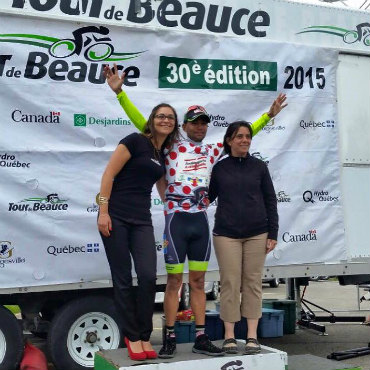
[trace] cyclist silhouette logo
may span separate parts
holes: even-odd
[[[55,58],[62,59],[70,57],[83,55],[89,62],[101,62],[99,61],[113,62],[122,61],[137,58],[148,50],[137,51],[121,52],[115,51],[112,40],[108,35],[110,31],[106,26],[85,26],[77,29],[72,32],[72,38],[60,38],[49,35],[28,34],[28,33],[0,34],[1,42],[29,45],[33,48],[36,47],[47,49],[50,55]]]
[[[351,44],[355,42],[358,42],[363,41],[363,42],[366,46],[370,46],[370,23],[361,23],[356,26],[356,30],[349,30],[343,37],[343,39],[346,43]]]
[[[55,42],[49,47],[49,53],[56,58],[66,58],[75,55],[80,55],[83,50],[84,52],[84,57],[90,61],[100,61],[105,60],[113,54],[114,48],[110,42],[113,41],[107,36],[109,33],[109,29],[103,26],[98,27],[94,26],[87,26],[75,30],[72,34],[74,39],[62,39]]]

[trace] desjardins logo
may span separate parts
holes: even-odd
[[[78,113],[80,114],[74,114],[74,126],[79,127],[93,126],[94,125],[107,127],[105,126],[116,126],[131,125],[131,121],[127,119],[123,119],[120,117],[113,119],[105,117],[102,118],[98,117],[88,116],[85,114]]]

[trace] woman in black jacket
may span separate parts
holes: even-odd
[[[249,150],[252,138],[252,130],[248,122],[238,121],[229,125],[224,138],[224,150],[229,156],[219,161],[213,168],[209,190],[209,198],[211,203],[218,197],[218,204],[215,217],[215,225],[213,231],[214,246],[219,266],[221,283],[220,314],[225,326],[225,339],[223,347],[227,353],[237,353],[237,346],[234,336],[234,325],[242,316],[247,318],[248,333],[245,350],[245,354],[254,354],[260,352],[261,348],[257,340],[257,331],[258,321],[261,316],[262,296],[262,272],[266,255],[275,248],[277,242],[278,226],[277,201],[272,181],[266,163],[250,155]],[[240,291],[243,297],[240,304]]]

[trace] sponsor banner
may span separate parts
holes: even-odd
[[[137,130],[119,105],[102,76],[102,64],[116,62],[119,69],[126,72],[124,89],[146,118],[159,102],[168,102],[176,108],[180,121],[188,105],[199,104],[205,106],[211,119],[205,141],[209,143],[222,142],[224,133],[231,122],[242,119],[252,122],[266,112],[279,91],[287,93],[289,105],[276,119],[271,121],[253,138],[250,153],[267,164],[274,182],[280,216],[280,228],[278,246],[274,255],[268,255],[267,265],[325,262],[332,263],[344,258],[344,236],[339,179],[338,133],[335,78],[338,61],[338,53],[325,49],[272,42],[259,43],[233,38],[215,38],[208,35],[176,34],[146,30],[122,29],[111,26],[89,26],[40,19],[37,24],[23,18],[0,16],[1,32],[7,36],[0,39],[0,109],[2,113],[0,144],[0,164],[1,180],[0,207],[2,251],[0,267],[10,273],[0,275],[0,287],[14,286],[11,276],[19,275],[19,286],[74,282],[109,278],[109,270],[96,222],[98,207],[94,198],[99,191],[101,176],[113,150],[121,139]],[[152,198],[152,211],[158,260],[158,274],[165,274],[163,258],[163,205],[154,187]],[[217,201],[208,210],[211,229]],[[208,269],[218,269],[213,252]],[[16,32],[21,26],[23,34]]]
[[[220,0],[207,0],[188,2],[184,0],[143,1],[129,0],[84,0],[80,1],[68,0],[2,0],[0,10],[22,13],[37,16],[51,17],[56,15],[71,20],[84,20],[96,23],[102,22],[122,26],[153,27],[171,31],[176,30],[204,33],[214,35],[226,35],[251,40],[271,40],[362,51],[369,52],[370,42],[370,25],[367,12],[334,8],[329,6],[314,6],[310,4],[295,3],[286,1],[266,0],[262,3],[256,0],[251,0],[246,3],[244,0],[234,0],[226,4]]]

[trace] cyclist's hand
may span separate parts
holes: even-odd
[[[109,66],[110,65],[105,65],[103,72],[108,84],[115,93],[118,94],[122,91],[122,85],[124,81],[125,75],[123,71],[120,77],[118,71],[118,69],[116,63],[115,64],[114,62],[112,70]]]
[[[285,108],[285,107],[289,104],[285,103],[287,98],[286,99],[286,94],[280,93],[276,99],[273,102],[267,114],[268,114],[270,118],[272,118],[279,114],[281,110]]]
[[[108,213],[103,213],[105,214],[99,214],[98,221],[98,228],[101,233],[106,237],[109,237],[110,235],[110,231],[112,231],[112,224],[111,219]]]

